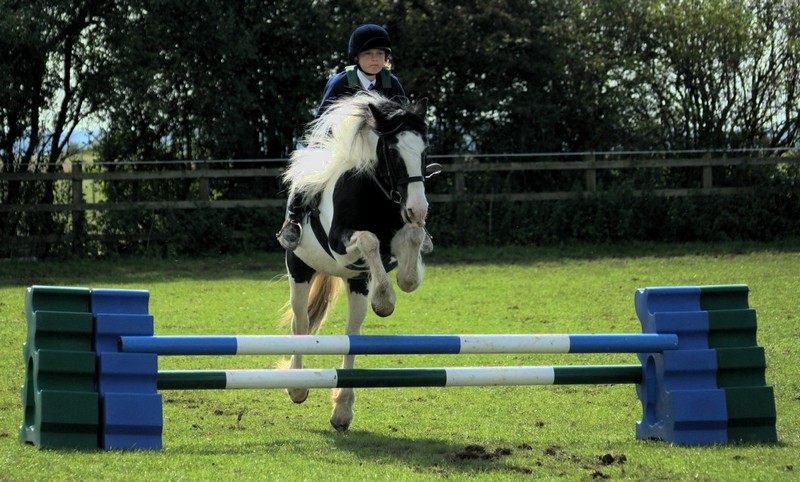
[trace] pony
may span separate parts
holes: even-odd
[[[290,286],[290,306],[286,318],[291,320],[292,333],[296,335],[312,335],[317,333],[345,284],[348,302],[346,335],[359,335],[370,304],[376,315],[383,317],[392,315],[397,298],[387,272],[397,267],[397,285],[403,292],[412,292],[420,286],[423,276],[421,247],[427,236],[425,228],[428,205],[425,192],[427,135],[426,112],[428,103],[401,104],[377,94],[367,92],[337,100],[318,118],[309,125],[304,140],[307,148],[293,152],[282,180],[289,186],[289,199],[299,195],[307,209],[301,223],[302,235],[296,250],[286,252],[286,265]],[[329,422],[338,431],[346,431],[352,422],[355,394],[353,388],[340,388],[333,391],[333,410]],[[309,394],[308,388],[287,389],[290,400],[302,404]],[[303,368],[303,354],[294,354],[289,363],[291,369]],[[345,354],[342,367],[353,368],[355,356]]]

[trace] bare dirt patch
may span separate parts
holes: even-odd
[[[484,460],[492,460],[511,455],[513,453],[512,449],[503,447],[497,448],[493,450],[487,450],[487,448],[478,444],[471,444],[466,446],[461,450],[453,454],[452,457],[457,460],[473,460],[477,459]]]

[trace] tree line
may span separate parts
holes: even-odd
[[[284,158],[295,148],[306,123],[311,120],[327,78],[345,66],[348,35],[360,23],[376,23],[387,27],[393,41],[392,63],[411,99],[429,99],[431,153],[495,153],[768,148],[795,147],[800,127],[800,6],[797,2],[722,0],[516,0],[468,1],[382,0],[339,2],[319,0],[0,0],[0,172],[59,171],[79,148],[69,138],[80,129],[92,129],[94,160],[106,162],[113,171],[121,161]],[[52,182],[35,183],[0,180],[0,203],[53,203],[62,195]],[[0,235],[54,231],[66,222],[53,215],[17,213],[0,222]],[[135,186],[109,196],[130,196],[143,187]]]

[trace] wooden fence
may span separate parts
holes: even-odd
[[[625,170],[659,169],[684,169],[695,171],[701,181],[692,187],[666,187],[647,191],[653,195],[671,197],[698,195],[718,196],[751,192],[756,186],[721,187],[715,184],[714,169],[741,166],[759,166],[800,164],[800,157],[742,155],[735,157],[712,157],[708,155],[667,159],[645,158],[641,155],[621,159],[619,154],[597,154],[587,153],[569,161],[552,155],[430,156],[430,161],[443,163],[442,177],[449,178],[444,184],[445,188],[429,193],[428,198],[431,203],[460,203],[480,201],[505,201],[528,202],[565,200],[579,196],[592,196],[602,191],[597,179],[600,173],[612,170],[624,174]],[[72,215],[74,228],[80,228],[86,211],[206,209],[255,208],[278,208],[285,205],[286,199],[279,195],[270,198],[254,199],[219,199],[209,186],[212,180],[239,178],[263,178],[275,183],[283,171],[285,160],[249,160],[245,161],[205,161],[190,163],[176,163],[183,168],[129,172],[97,172],[97,168],[83,169],[82,163],[74,163],[58,173],[0,173],[0,182],[9,181],[29,182],[46,181],[59,181],[69,184],[68,203],[24,205],[0,204],[0,213],[25,212],[63,212]],[[183,180],[197,183],[193,191],[194,199],[162,201],[96,202],[87,190],[95,182],[109,183],[154,180]],[[549,191],[501,192],[482,192],[468,187],[470,176],[508,174],[569,172],[577,173],[582,185],[580,189]],[[235,168],[230,166],[243,162],[248,166],[260,164],[264,167]],[[634,195],[643,192],[634,190]]]
[[[499,162],[475,162],[483,157],[430,156],[431,161],[451,161],[443,165],[442,176],[452,176],[451,192],[428,194],[431,203],[446,203],[488,200],[533,201],[565,200],[580,195],[590,195],[598,193],[598,171],[609,170],[675,168],[700,169],[703,184],[695,188],[671,188],[655,189],[652,193],[657,196],[722,195],[737,194],[751,191],[753,186],[731,187],[718,187],[714,185],[713,168],[720,167],[776,165],[781,164],[800,164],[800,157],[763,157],[652,159],[599,160],[587,154],[582,160],[573,161]],[[284,206],[286,201],[285,197],[261,199],[213,199],[208,181],[215,179],[238,178],[278,178],[284,170],[280,167],[246,168],[209,168],[211,163],[224,161],[199,161],[188,168],[164,171],[110,172],[86,172],[80,163],[71,163],[71,169],[56,173],[0,173],[0,181],[69,181],[71,185],[71,201],[67,203],[26,205],[0,204],[0,212],[64,212],[75,212],[97,210],[209,209],[250,208]],[[584,186],[580,193],[574,191],[474,193],[465,189],[467,176],[483,173],[578,171],[583,173]],[[178,179],[198,182],[197,199],[172,201],[90,202],[85,191],[86,181],[114,182],[133,181],[174,180]],[[285,163],[285,160],[247,161],[247,163],[267,162],[272,165]]]

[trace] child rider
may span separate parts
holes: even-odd
[[[349,95],[354,95],[360,91],[376,91],[388,98],[395,98],[404,102],[406,95],[404,89],[398,78],[390,72],[390,58],[392,46],[388,33],[384,28],[373,24],[366,24],[358,27],[351,34],[348,45],[348,61],[356,62],[329,79],[325,87],[316,115],[321,116],[333,101]],[[299,199],[290,199],[287,208],[287,216],[281,229],[276,235],[281,246],[288,250],[294,250],[299,243],[302,235],[302,219],[306,212],[306,208]],[[428,253],[434,248],[428,235],[423,246],[424,255]]]

